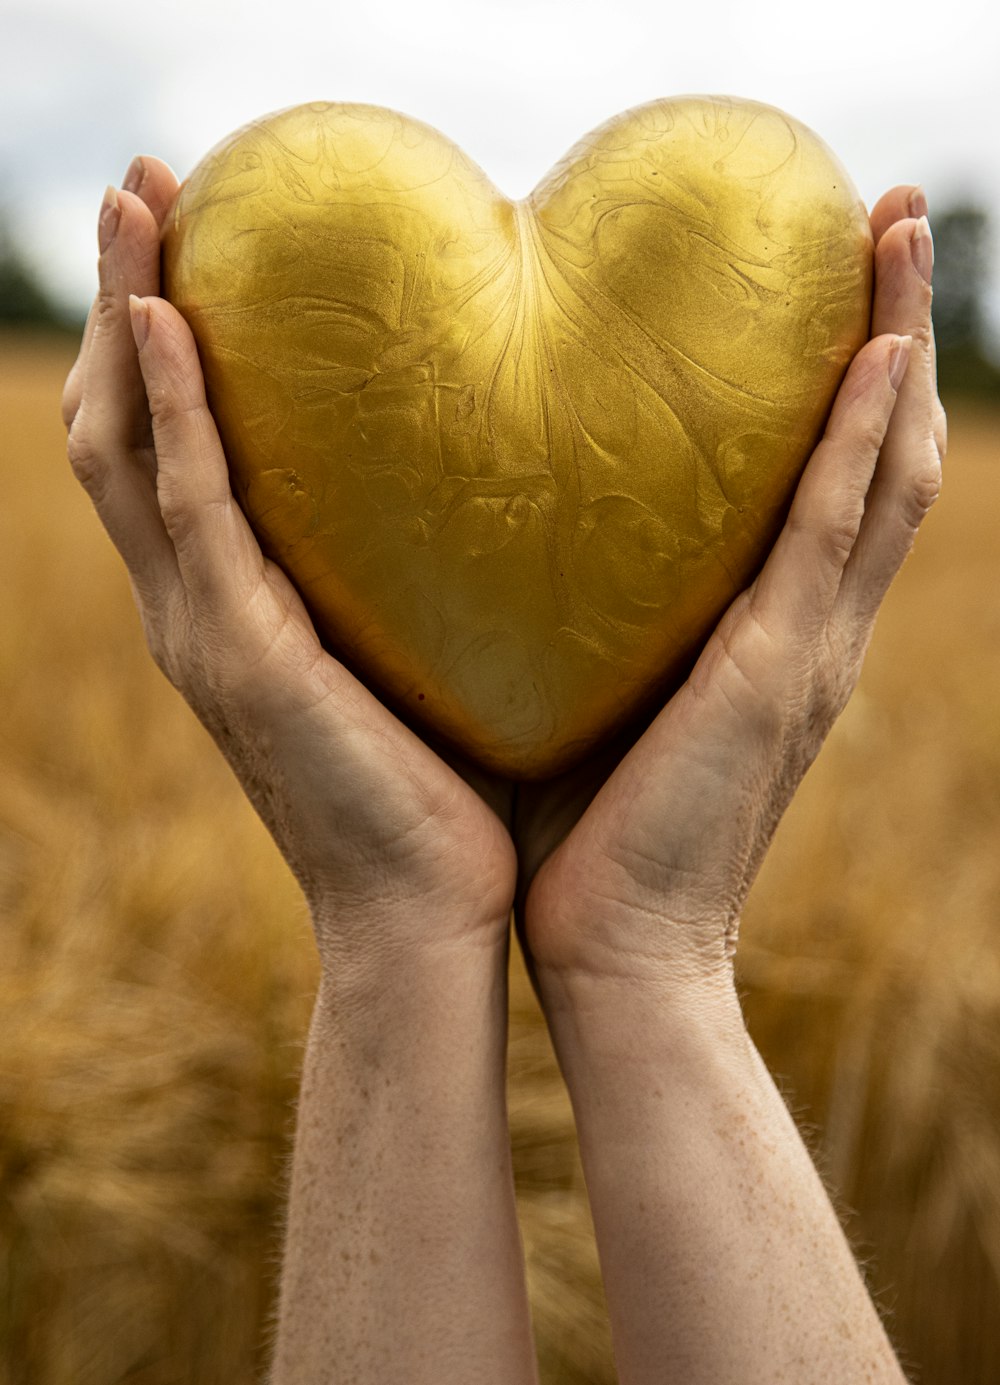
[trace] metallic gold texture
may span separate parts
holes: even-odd
[[[408,719],[427,725],[486,767],[516,778],[544,778],[570,766],[668,689],[766,556],[847,365],[869,334],[873,244],[866,211],[844,169],[818,137],[786,114],[754,102],[718,96],[655,101],[616,116],[580,141],[525,200],[511,203],[457,147],[429,126],[384,108],[335,102],[298,106],[255,121],[219,143],[181,187],[162,242],[166,294],[193,327],[238,498],[266,550],[294,579],[325,641]]]

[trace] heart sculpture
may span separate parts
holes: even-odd
[[[516,778],[543,778],[567,767],[670,690],[734,596],[752,580],[774,538],[849,360],[868,337],[873,244],[866,211],[842,166],[816,135],[778,110],[744,100],[692,97],[651,103],[617,116],[580,141],[524,201],[510,202],[454,144],[425,124],[377,106],[312,103],[259,119],[218,144],[181,187],[163,238],[164,291],[192,326],[237,496],[265,549],[295,581],[325,642],[408,719],[424,724],[486,767]]]

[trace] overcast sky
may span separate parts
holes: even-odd
[[[158,5],[128,0],[0,0],[0,199],[34,259],[61,298],[83,309],[93,293],[97,211],[106,182],[119,182],[134,152],[156,152],[184,176],[214,143],[249,119],[281,107],[315,99],[367,101],[395,108],[439,128],[464,148],[510,196],[523,196],[576,138],[616,112],[656,97],[690,93],[733,94],[775,104],[813,127],[842,158],[868,204],[895,182],[922,181],[933,210],[969,194],[986,203],[1000,227],[1000,114],[995,93],[1000,57],[1000,25],[994,0],[951,0],[940,5],[851,0],[814,7],[805,0],[774,0],[762,7],[738,0],[692,0],[685,5],[634,0],[299,0],[166,0]],[[990,303],[1000,343],[1000,253]]]

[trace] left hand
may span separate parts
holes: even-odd
[[[881,199],[870,215],[877,247],[872,339],[853,362],[834,405],[825,436],[804,470],[786,526],[755,583],[734,602],[705,648],[691,676],[616,766],[603,758],[551,783],[519,786],[513,824],[520,859],[519,924],[533,968],[628,971],[650,965],[729,978],[741,907],[781,815],[856,683],[879,606],[938,492],[946,437],[944,413],[937,395],[930,284],[933,253],[920,190],[899,186]],[[898,396],[889,378],[890,350],[898,337],[912,337],[910,357]]]
[[[284,574],[263,555],[230,490],[226,461],[208,406],[195,342],[186,321],[159,293],[160,228],[178,185],[165,163],[147,157],[137,191],[109,191],[100,220],[99,292],[62,399],[70,460],[126,564],[152,655],[216,740],[306,892],[323,960],[377,970],[402,945],[412,958],[439,942],[505,945],[516,867],[509,835],[486,801],[398,720],[322,647],[301,600]]]

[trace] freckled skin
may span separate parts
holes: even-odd
[[[812,131],[772,108],[740,99],[693,97],[650,103],[613,118],[579,142],[525,201],[511,204],[443,134],[391,110],[347,103],[296,107],[253,122],[218,145],[183,184],[163,241],[166,294],[192,325],[238,497],[268,552],[291,574],[328,643],[395,703],[489,769],[515,777],[544,778],[571,766],[669,686],[765,557],[848,362],[868,337],[873,245],[866,212],[842,167]]]

